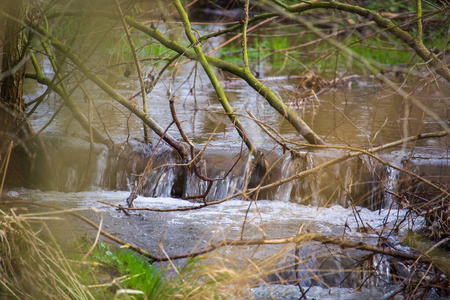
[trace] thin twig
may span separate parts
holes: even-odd
[[[146,89],[142,69],[140,63],[133,40],[132,40],[128,26],[124,18],[124,15],[120,6],[118,0],[116,0],[116,4],[120,15],[122,24],[127,37],[128,42],[131,50],[137,71],[138,76],[141,89],[141,93],[143,105],[143,110],[145,114],[148,114],[148,111],[146,95]],[[147,144],[149,142],[149,138],[148,127],[144,121],[143,125],[144,135],[144,140]]]

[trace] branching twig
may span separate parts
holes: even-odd
[[[193,169],[197,177],[204,181],[208,182],[208,187],[202,195],[190,196],[184,199],[203,199],[203,203],[207,206],[206,198],[210,191],[212,187],[213,182],[217,181],[224,180],[228,175],[234,168],[238,162],[241,156],[237,159],[233,165],[225,175],[221,178],[213,179],[205,176],[201,174],[199,170],[197,165],[197,161],[201,160],[202,151],[195,155],[195,146],[185,133],[177,116],[175,108],[173,96],[169,101],[172,117],[184,141],[189,145],[191,153],[191,161],[188,165]]]

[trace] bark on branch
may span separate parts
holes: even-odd
[[[173,2],[182,20],[186,35],[188,37],[189,41],[194,49],[195,53],[197,54],[198,60],[202,66],[210,80],[216,92],[220,102],[224,110],[229,118],[236,128],[239,134],[245,143],[249,150],[254,156],[259,157],[260,155],[258,150],[255,145],[251,141],[242,124],[237,117],[235,113],[231,107],[228,101],[224,91],[219,81],[215,75],[200,46],[192,31],[189,20],[188,16],[179,0],[174,0]]]

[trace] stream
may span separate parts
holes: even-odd
[[[205,193],[206,184],[174,164],[180,163],[172,149],[158,142],[158,137],[151,134],[151,145],[142,144],[142,123],[95,87],[88,87],[101,118],[95,117],[92,123],[98,128],[104,128],[117,145],[115,151],[98,144],[91,148],[87,134],[72,117],[68,109],[64,107],[42,134],[51,152],[53,168],[30,188],[14,187],[5,190],[2,197],[6,200],[28,200],[56,205],[68,209],[86,208],[81,213],[95,222],[100,223],[100,214],[89,207],[100,210],[103,214],[103,230],[158,255],[173,255],[198,249],[223,239],[240,239],[278,238],[294,236],[301,226],[303,232],[312,232],[376,245],[382,236],[386,243],[408,251],[401,243],[410,230],[416,230],[423,226],[423,219],[398,208],[393,193],[397,192],[403,173],[366,157],[353,158],[284,184],[261,192],[257,201],[247,201],[234,194],[242,190],[248,182],[262,180],[248,175],[249,158],[235,129],[218,106],[217,96],[199,67],[197,79],[193,77],[194,63],[187,63],[179,69],[176,77],[164,77],[149,95],[150,116],[166,129],[171,123],[167,92],[175,96],[177,113],[186,133],[199,149],[206,147],[201,171],[211,178],[222,178],[230,171],[226,178],[215,182],[205,200],[214,201],[229,197],[228,201],[196,210],[163,212],[139,211],[126,215],[101,201],[116,205],[126,205],[126,200],[139,183],[139,174],[148,168],[132,206],[159,209],[184,208],[200,205],[201,201],[179,199]],[[298,78],[286,76],[271,76],[262,79],[310,124],[315,132],[331,144],[359,146],[378,145],[422,132],[442,131],[438,122],[370,77],[358,77],[358,85],[324,91],[315,98],[304,100],[286,97],[286,90],[296,90]],[[299,249],[301,286],[310,287],[307,296],[311,299],[379,299],[396,286],[391,278],[393,258],[355,250],[345,250],[312,242],[304,242]],[[223,77],[222,82],[231,103],[255,144],[263,150],[273,170],[268,181],[273,182],[315,167],[343,153],[332,149],[313,149],[304,145],[297,148],[302,157],[287,156],[244,111],[248,108],[259,119],[279,132],[284,138],[302,142],[300,135],[254,91],[244,83]],[[265,262],[280,265],[251,291],[255,299],[298,299],[301,295],[295,285],[294,250],[294,245],[253,246],[227,247],[216,252],[234,268],[243,269]],[[382,151],[378,156],[401,168],[405,159],[410,159],[409,169],[436,182],[447,182],[449,149],[446,138],[422,140]],[[415,96],[443,120],[448,120],[448,100],[450,88],[439,88],[415,91]],[[55,221],[55,235],[68,242],[80,234],[96,235],[95,229],[68,217],[65,221]],[[36,131],[46,125],[62,101],[52,93],[30,120]],[[135,73],[125,79],[121,72],[112,70],[106,74],[107,81],[124,95],[129,96],[139,90]],[[45,91],[44,87],[28,81],[25,89],[27,99],[34,99]],[[88,112],[88,103],[78,89],[73,95],[84,112]],[[53,74],[49,61],[41,59],[46,77]],[[171,126],[167,132],[178,138],[176,126]],[[404,106],[409,106],[409,116],[404,115]],[[427,299],[439,298],[431,292]],[[195,96],[191,91],[194,86],[198,90]],[[354,290],[363,284],[364,288],[359,291]],[[412,91],[415,87],[404,87]]]

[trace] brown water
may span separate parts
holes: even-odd
[[[439,118],[434,118],[415,105],[413,101],[405,101],[385,85],[368,77],[360,77],[353,88],[342,88],[320,92],[318,98],[296,99],[287,91],[296,89],[300,79],[290,79],[286,77],[269,77],[263,79],[288,105],[299,113],[313,130],[329,143],[365,147],[385,143],[422,132],[438,131],[444,128],[448,129],[450,88],[446,83],[410,86],[397,85]],[[236,131],[224,115],[213,89],[205,75],[200,71],[196,83],[197,90],[196,97],[191,93],[194,79],[190,76],[194,64],[185,64],[179,71],[178,75],[172,82],[166,76],[148,96],[149,106],[149,114],[165,129],[171,122],[167,92],[175,95],[178,117],[183,121],[183,128],[191,139],[197,143],[199,148],[210,139],[210,148],[239,148],[241,144]],[[279,131],[283,136],[296,142],[305,142],[288,123],[256,92],[239,80],[226,80],[222,83],[231,104],[240,115],[241,121],[256,144],[265,149],[272,149],[274,142],[246,115],[245,108],[250,109],[257,118]],[[109,134],[117,144],[133,138],[142,139],[141,122],[111,100],[108,95],[91,85],[87,86],[102,117],[103,125],[94,113],[94,122],[99,129],[105,126]],[[65,135],[87,136],[70,117],[69,109],[65,108],[45,132],[60,132],[64,130]],[[139,90],[137,78],[132,76],[128,79],[117,73],[110,72],[108,82],[127,98]],[[32,117],[32,122],[37,130],[49,120],[53,111],[60,101],[56,99],[43,103],[48,107]],[[25,88],[30,99],[43,92],[43,88],[31,83]],[[434,148],[442,148],[443,144],[438,141],[420,141],[417,147]],[[87,105],[81,92],[75,92],[74,97],[87,114]],[[168,131],[175,137],[180,136],[173,125]],[[44,60],[45,70],[51,75],[48,62]],[[134,101],[141,103],[139,95]],[[198,110],[194,109],[196,101]]]
[[[71,116],[65,107],[43,134],[54,146],[57,169],[54,181],[54,192],[18,188],[5,192],[6,199],[25,199],[45,201],[69,208],[95,206],[105,212],[105,229],[128,241],[155,252],[159,251],[158,239],[165,231],[162,243],[170,255],[206,245],[210,239],[234,238],[239,235],[249,203],[236,199],[222,205],[192,212],[156,213],[150,212],[128,217],[95,201],[103,200],[116,204],[124,204],[139,166],[127,166],[127,161],[121,163],[111,157],[109,150],[102,146],[95,146],[95,158],[91,165],[92,174],[86,175],[89,153],[88,135]],[[377,243],[378,235],[360,233],[358,219],[376,229],[381,229],[386,218],[393,224],[407,213],[400,210],[400,216],[393,215],[385,208],[394,201],[386,196],[384,189],[395,190],[400,173],[390,168],[383,168],[385,182],[377,183],[368,167],[371,163],[364,159],[349,161],[269,191],[262,195],[257,208],[252,205],[246,234],[247,238],[276,237],[293,235],[303,223],[308,230],[334,236],[346,235],[370,243]],[[448,129],[450,87],[445,83],[422,85],[416,83],[401,87],[435,115],[431,116],[410,101],[406,101],[384,85],[368,77],[360,77],[356,86],[323,91],[315,99],[293,100],[286,90],[296,90],[299,80],[285,77],[271,77],[262,79],[303,117],[313,130],[331,144],[367,147],[387,143],[414,134]],[[242,146],[239,136],[219,107],[214,90],[201,70],[196,80],[197,98],[191,93],[194,83],[192,72],[195,64],[189,63],[181,67],[176,78],[164,77],[149,96],[149,114],[165,129],[171,122],[168,91],[175,96],[178,116],[187,134],[199,149],[206,145],[206,158],[210,160],[209,176],[222,177],[240,153]],[[243,83],[236,80],[223,79],[222,83],[229,99],[254,142],[267,152],[274,151],[275,157],[280,157],[283,151],[244,113],[247,108],[259,119],[277,130],[283,137],[298,142],[304,142],[298,133],[253,90]],[[152,134],[153,146],[148,148],[136,141],[142,140],[142,124],[95,86],[86,85],[102,118],[94,117],[94,125],[100,129],[104,127],[117,145],[130,142],[131,151],[149,158],[159,138]],[[400,166],[402,158],[411,157],[414,165],[434,180],[444,182],[448,180],[449,138],[423,140],[384,151],[381,156]],[[148,177],[143,195],[136,200],[135,205],[166,208],[194,205],[190,202],[172,198],[172,189],[178,175],[174,170],[156,168]],[[307,157],[306,161],[286,157],[277,165],[275,178],[282,178],[318,165],[335,156],[334,152],[301,147]],[[216,183],[210,193],[210,200],[220,199],[242,189],[246,157],[226,180]],[[362,280],[353,275],[341,286],[347,272],[337,272],[333,275],[319,275],[320,281],[309,275],[302,285],[356,287]],[[126,98],[139,90],[135,74],[127,79],[118,72],[111,71],[106,78]],[[61,101],[53,94],[30,119],[36,131],[46,124]],[[236,257],[236,264],[243,266],[249,257],[264,260],[281,250],[276,247],[245,247]],[[388,280],[390,272],[387,261],[381,258],[372,266],[379,271],[373,286],[386,288],[382,280]],[[311,253],[323,254],[324,248],[319,245],[304,248],[302,254],[310,263],[302,274],[307,274],[308,269],[317,270],[323,261],[309,258]],[[346,269],[353,257],[362,257],[361,253],[345,253],[346,259],[337,258],[322,268]],[[399,242],[406,231],[421,224],[421,219],[411,218],[404,223],[398,233],[389,237],[393,243]],[[176,162],[168,148],[160,147],[154,158],[158,164],[170,164]],[[356,216],[349,199],[349,190],[362,186],[357,192],[361,199],[355,204],[378,210],[374,211],[358,206],[360,214]],[[359,183],[351,171],[359,162],[371,176],[367,182]],[[26,93],[31,100],[43,92],[44,88],[28,82]],[[193,180],[183,192],[183,197],[201,192],[200,182]],[[77,91],[73,96],[86,114],[88,107],[83,95]],[[48,76],[52,74],[48,61],[43,60],[44,70]],[[367,293],[366,299],[379,298],[382,293]],[[180,140],[177,130],[173,125],[168,132]],[[282,276],[287,280],[292,280],[292,269]],[[350,292],[344,289],[335,299],[340,299]],[[352,292],[348,299],[358,299],[362,295]],[[98,220],[98,215],[88,211],[88,217]],[[80,226],[81,231],[95,232]],[[82,185],[87,175],[89,184]],[[316,292],[320,295],[327,289]]]
[[[450,88],[443,82],[425,84],[419,81],[411,81],[410,85],[396,85],[411,95],[411,99],[405,100],[385,85],[369,77],[360,76],[352,86],[319,91],[317,98],[295,99],[290,92],[296,89],[300,79],[285,77],[269,77],[260,79],[268,85],[317,132],[327,143],[368,148],[420,133],[448,129]],[[195,96],[192,92],[194,81],[193,63],[187,63],[180,68],[176,77],[164,77],[148,96],[150,116],[164,128],[170,125],[169,92],[175,96],[177,114],[186,133],[199,149],[205,147],[206,166],[208,175],[213,178],[221,178],[238,158],[243,146],[240,138],[218,103],[216,94],[201,70],[195,81],[197,91]],[[270,161],[274,161],[282,155],[281,148],[246,114],[245,109],[249,109],[258,118],[285,138],[294,142],[304,142],[303,138],[255,91],[243,82],[233,79],[223,79],[222,83],[229,99],[245,128],[256,145],[272,155],[267,156]],[[264,199],[273,199],[308,204],[323,205],[330,202],[346,206],[348,202],[345,189],[352,185],[355,167],[360,163],[355,159],[305,178],[287,184],[260,196]],[[88,141],[88,135],[71,116],[68,108],[64,108],[43,134],[54,140],[62,140],[70,146],[56,146],[56,152],[67,154],[59,160],[55,188],[64,191],[78,191],[83,188],[81,177],[87,166],[88,144],[79,139]],[[142,123],[93,85],[87,85],[101,118],[94,112],[93,124],[100,130],[105,129],[116,145],[132,144],[128,151],[137,153],[134,157],[151,157],[153,146],[147,149],[137,142],[143,139]],[[381,153],[382,157],[399,166],[404,159],[411,158],[411,168],[427,174],[430,179],[443,182],[447,181],[448,138],[426,139],[385,150]],[[90,180],[93,187],[128,190],[133,180],[129,174],[142,172],[146,161],[132,163],[112,161],[107,150],[99,146],[96,149],[96,172]],[[307,161],[285,157],[276,165],[272,180],[284,178],[317,165],[335,156],[334,152],[299,147],[307,157]],[[242,189],[246,154],[227,180],[214,184],[209,200],[218,200]],[[172,196],[171,187],[178,176],[164,170],[156,170],[151,174],[144,191],[145,196]],[[110,70],[106,77],[111,85],[128,98],[139,90],[136,75],[126,78],[117,71]],[[47,123],[61,101],[52,95],[30,120],[37,131]],[[377,195],[367,196],[371,191],[383,188],[374,183],[358,192],[356,202],[375,209],[381,205]],[[177,163],[173,155],[165,154],[167,148],[161,146],[153,160],[159,165]],[[193,183],[189,178],[186,190],[175,193],[181,196],[191,196],[202,192],[201,182]],[[26,89],[30,99],[42,93],[45,89],[30,82]],[[398,172],[388,168],[384,172],[391,189],[395,191],[395,182]],[[76,91],[73,96],[87,116],[88,105],[80,91]],[[363,161],[363,174],[372,172],[374,161]],[[172,136],[182,140],[174,125],[167,130]],[[44,70],[50,77],[51,71],[48,61],[43,60]],[[154,146],[158,143],[159,138],[152,133],[151,140]],[[435,114],[430,114],[417,106],[416,102]],[[372,176],[363,179],[369,181],[381,181]],[[134,101],[141,103],[138,96]],[[383,205],[389,205],[391,198]]]

